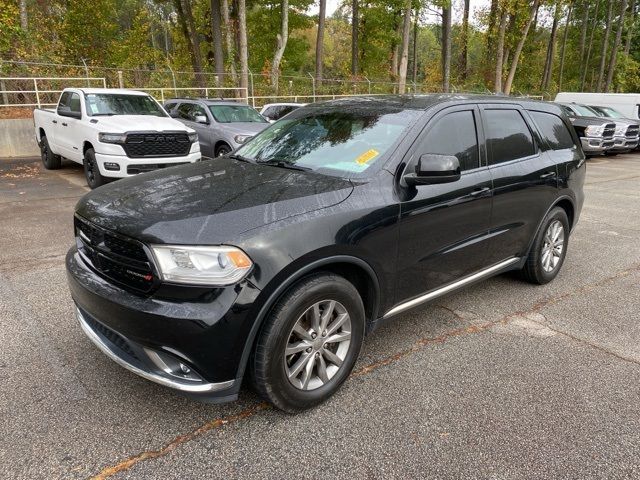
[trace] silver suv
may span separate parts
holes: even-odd
[[[179,120],[196,131],[198,135],[202,155],[211,158],[225,155],[233,151],[253,136],[269,126],[269,122],[250,106],[239,102],[228,100],[194,99],[173,99],[165,102],[164,106],[170,116]]]

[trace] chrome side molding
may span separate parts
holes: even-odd
[[[387,318],[409,309],[420,304],[424,303],[453,291],[473,282],[489,277],[501,270],[520,261],[521,257],[513,257],[487,268],[449,284],[427,293],[411,300],[402,303],[394,307],[386,313],[382,318]]]

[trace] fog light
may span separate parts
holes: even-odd
[[[105,170],[114,171],[118,171],[120,170],[120,166],[118,163],[112,162],[105,162],[104,165]]]
[[[187,374],[189,374],[191,371],[191,369],[186,365],[180,362],[179,367],[182,373]]]

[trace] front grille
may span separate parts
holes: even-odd
[[[629,138],[634,138],[638,136],[640,131],[640,125],[634,124],[632,124],[627,128],[626,133],[626,137]]]
[[[75,229],[78,249],[88,263],[97,273],[119,285],[132,290],[146,293],[151,291],[156,286],[157,282],[152,265],[141,243],[127,238],[105,229],[76,216],[75,221]]]
[[[616,129],[615,123],[608,123],[610,124],[605,124],[603,132],[603,137],[606,139],[611,139],[614,137],[615,131],[615,127]]]
[[[182,132],[166,133],[159,132],[155,133],[131,133],[127,134],[125,143],[122,145],[127,156],[131,158],[157,157],[174,156],[187,156],[191,148],[191,143],[187,133]]]
[[[164,164],[159,164],[129,165],[127,168],[127,173],[132,175],[142,173],[153,171],[159,169],[166,168],[179,165],[183,165],[189,162],[180,162],[176,163]]]

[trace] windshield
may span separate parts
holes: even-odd
[[[257,163],[277,163],[339,176],[362,173],[377,163],[402,135],[419,115],[420,111],[395,108],[386,108],[378,106],[355,107],[350,109],[332,107],[304,109],[297,110],[256,136],[237,151],[238,155]]]
[[[624,115],[618,111],[610,107],[603,107],[597,106],[599,107],[590,107],[597,111],[601,113],[603,116],[611,118],[624,118]]]
[[[602,115],[600,114],[591,108],[583,105],[573,104],[569,106],[580,116],[595,116],[597,117]]]
[[[99,94],[85,94],[86,109],[89,116],[112,115],[148,115],[162,117],[166,117],[166,114],[156,101],[148,95],[139,95],[117,94],[101,93]]]
[[[209,108],[215,120],[219,123],[242,123],[246,122],[253,123],[268,123],[266,119],[259,114],[256,110],[251,107],[244,105],[211,105]]]

